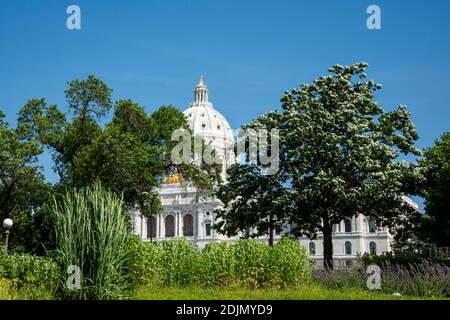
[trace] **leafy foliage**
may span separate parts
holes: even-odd
[[[324,264],[332,269],[332,225],[358,214],[363,214],[383,226],[391,226],[402,216],[409,216],[414,209],[404,204],[402,196],[411,191],[408,183],[419,175],[416,168],[397,159],[401,153],[419,155],[419,151],[413,146],[418,136],[406,107],[402,106],[387,113],[375,100],[375,93],[382,87],[372,80],[364,81],[367,63],[357,63],[350,66],[336,65],[329,69],[330,75],[321,76],[310,84],[302,83],[300,87],[285,93],[281,100],[282,112],[274,111],[260,117],[245,125],[245,129],[280,128],[280,166],[281,172],[268,178],[272,182],[262,186],[258,193],[239,184],[243,176],[247,174],[246,181],[259,179],[258,172],[246,173],[247,167],[229,169],[231,173],[239,169],[238,174],[232,174],[230,183],[239,185],[241,201],[230,201],[225,209],[241,213],[226,216],[225,224],[238,225],[248,225],[246,210],[259,209],[259,219],[271,205],[266,205],[266,210],[254,207],[250,199],[264,200],[260,195],[264,195],[273,205],[282,207],[289,223],[296,226],[295,233],[313,238],[321,231],[324,237]],[[286,188],[281,199],[284,205],[270,198],[274,186]],[[225,201],[233,196],[236,190],[226,190]],[[253,221],[255,226],[260,222]]]
[[[2,278],[0,276],[0,300],[12,300],[14,297],[14,292],[12,287],[12,283],[8,279]]]
[[[13,219],[15,223],[14,232],[10,237],[11,249],[17,252],[25,250],[36,252],[41,252],[42,248],[41,244],[36,242],[32,235],[42,236],[42,230],[40,225],[35,223],[31,216],[32,212],[43,212],[39,210],[48,198],[51,187],[45,180],[40,168],[37,164],[37,157],[42,153],[42,149],[39,143],[35,138],[26,136],[18,129],[11,128],[8,123],[4,121],[5,115],[0,110],[0,142],[1,146],[0,155],[0,221],[8,217]]]
[[[292,287],[309,282],[311,276],[312,266],[305,249],[293,241],[284,239],[272,247],[251,239],[240,240],[237,244],[232,245],[222,242],[209,244],[202,250],[195,248],[190,241],[179,239],[171,241],[166,241],[161,244],[153,243],[133,243],[132,271],[135,284],[143,284],[155,286],[186,287],[195,285],[203,287],[246,287],[250,288],[273,287]]]
[[[19,254],[7,255],[3,252],[0,252],[0,279],[8,279],[7,283],[11,290],[21,291],[22,293],[26,293],[28,298],[42,298],[42,292],[47,293],[51,297],[60,280],[60,276],[58,268],[55,262],[51,259],[47,257],[41,257],[25,254]]]
[[[192,163],[176,165],[170,160],[170,152],[177,142],[171,140],[172,131],[181,127],[189,130],[186,118],[178,109],[172,106],[163,106],[148,117],[142,107],[130,100],[119,100],[114,105],[114,113],[112,120],[103,127],[99,122],[113,107],[111,99],[111,90],[108,85],[90,74],[86,80],[74,80],[69,82],[66,94],[69,109],[74,117],[68,122],[66,115],[55,106],[48,106],[45,99],[32,99],[19,111],[18,130],[26,139],[36,141],[39,148],[48,147],[52,152],[55,164],[54,168],[61,178],[56,190],[63,194],[67,188],[84,187],[98,181],[123,198],[128,208],[137,206],[145,216],[151,216],[161,211],[157,189],[163,177],[175,173],[180,173],[185,181],[208,191],[212,188],[212,180],[218,177],[218,166],[200,165]]]
[[[288,211],[288,203],[286,199],[289,195],[281,180],[275,177],[262,174],[260,168],[253,164],[234,164],[227,171],[229,183],[219,185],[215,193],[218,198],[222,201],[225,209],[220,208],[215,211],[218,220],[214,227],[221,233],[229,236],[233,236],[240,232],[245,235],[256,237],[264,235],[269,235],[269,244],[273,245],[273,238],[275,231],[281,231],[283,225]],[[249,234],[247,230],[253,230]]]
[[[429,243],[442,247],[450,247],[450,148],[450,132],[445,132],[440,139],[436,141],[434,146],[425,150],[423,159],[419,163],[425,177],[424,183],[421,186],[421,192],[425,199],[425,209],[426,213],[421,222],[421,235],[423,240]]]

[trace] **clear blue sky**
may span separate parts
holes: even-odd
[[[424,1],[364,1],[360,0],[330,1],[193,0],[189,1],[162,0],[82,1],[49,0],[45,1],[1,1],[0,8],[0,109],[7,113],[7,119],[14,125],[17,111],[31,98],[43,97],[65,110],[64,92],[67,81],[94,74],[114,88],[113,99],[130,98],[144,107],[149,113],[161,105],[170,103],[184,110],[193,97],[193,89],[200,75],[204,73],[210,92],[210,98],[234,128],[280,105],[279,101],[284,91],[294,88],[301,82],[309,82],[326,71],[333,63],[348,64],[363,60],[369,62],[368,76],[384,85],[377,99],[387,111],[401,104],[407,104],[421,136],[418,147],[430,146],[443,131],[450,130],[450,0]],[[382,29],[374,31],[366,29],[366,10],[369,4],[379,4],[382,14]],[[81,6],[82,30],[69,31],[66,27],[66,9],[71,3]],[[51,159],[48,155],[40,157],[49,181],[56,181],[56,176],[51,170]]]

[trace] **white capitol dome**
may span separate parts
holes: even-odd
[[[223,115],[216,110],[213,105],[208,99],[208,90],[203,81],[203,76],[201,76],[200,80],[194,91],[195,99],[190,105],[188,109],[183,112],[187,119],[189,125],[194,134],[201,137],[214,148],[221,158],[225,165],[223,172],[231,165],[235,163],[235,159],[232,147],[234,139],[232,130],[228,122]]]

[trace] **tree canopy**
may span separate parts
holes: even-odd
[[[283,173],[271,176],[275,185],[284,186],[289,193],[287,208],[291,208],[288,217],[289,222],[297,226],[296,233],[314,238],[318,232],[323,232],[325,266],[332,269],[332,225],[359,214],[363,214],[388,227],[393,218],[409,212],[413,209],[404,204],[402,197],[406,192],[405,178],[415,175],[415,171],[407,162],[397,160],[400,154],[420,154],[419,150],[413,147],[418,135],[405,106],[400,106],[392,111],[386,112],[375,100],[375,94],[382,86],[371,80],[365,81],[367,63],[357,63],[351,66],[336,65],[329,69],[329,75],[319,77],[310,84],[302,83],[300,87],[285,93],[281,100],[282,112],[271,112],[252,121],[246,128],[260,129],[278,127],[280,131],[280,169]],[[231,183],[239,183],[240,174],[233,174]],[[233,210],[240,210],[238,201],[229,204]],[[242,197],[250,199],[245,193]],[[232,224],[238,223],[231,219]],[[270,192],[270,187],[264,190]]]
[[[445,132],[435,143],[433,147],[425,149],[423,158],[419,162],[425,178],[420,189],[425,200],[425,213],[421,225],[421,231],[422,239],[431,244],[441,247],[450,247],[450,223],[449,219],[450,215],[450,132]]]
[[[111,98],[112,88],[91,74],[85,80],[75,80],[68,82],[68,89],[65,91],[69,110],[72,116],[68,121],[69,115],[63,112],[55,105],[48,106],[45,99],[32,99],[19,111],[18,130],[26,139],[38,142],[39,149],[46,147],[51,150],[55,164],[54,168],[61,178],[57,188],[86,187],[98,180],[111,190],[122,196],[129,207],[137,206],[147,215],[157,213],[160,209],[157,190],[164,176],[179,172],[184,180],[202,188],[208,189],[212,187],[211,179],[217,176],[217,167],[194,163],[174,164],[170,157],[170,152],[177,142],[171,140],[172,132],[180,127],[189,130],[187,121],[183,113],[173,106],[163,106],[148,116],[143,108],[131,100],[120,100],[113,104]],[[112,108],[114,113],[111,121],[102,126],[99,120],[106,116]]]

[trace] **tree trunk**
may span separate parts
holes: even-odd
[[[332,227],[329,222],[330,221],[324,220],[323,231],[323,244],[324,252],[323,250],[324,262],[324,268],[328,270],[333,270],[333,253],[332,232]]]
[[[273,224],[273,216],[271,215],[269,215],[269,237],[268,242],[269,246],[273,246],[273,235],[274,231]]]

